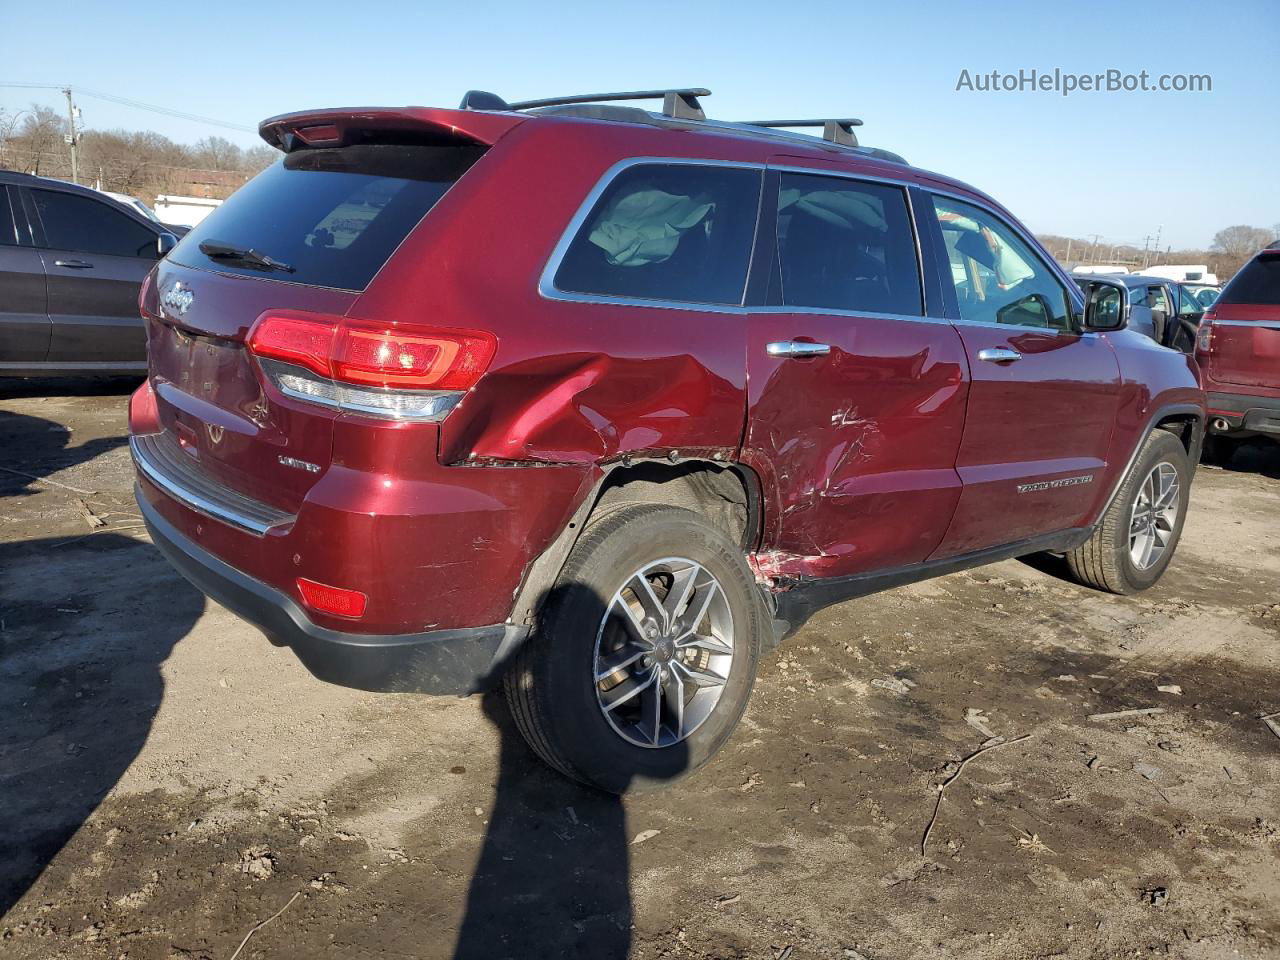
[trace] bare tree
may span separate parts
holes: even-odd
[[[217,136],[209,136],[197,142],[192,149],[193,158],[203,168],[214,170],[236,170],[241,168],[243,150],[239,146],[224,138]]]
[[[1245,259],[1272,241],[1273,233],[1265,229],[1244,225],[1235,225],[1220,230],[1214,237],[1212,246],[1213,250],[1234,258]]]
[[[5,124],[3,146],[7,163],[12,167],[31,173],[40,174],[42,166],[46,169],[60,162],[61,157],[67,150],[63,139],[66,121],[62,115],[48,107],[32,104],[30,108],[18,112]]]

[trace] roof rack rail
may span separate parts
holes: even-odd
[[[704,88],[680,88],[672,89],[573,95],[513,102],[509,103],[495,94],[484,91],[472,90],[465,93],[459,109],[494,110],[524,110],[555,106],[629,100],[663,99],[663,115],[676,119],[701,120],[707,119],[697,98],[711,95],[711,91]]]
[[[848,146],[859,146],[858,140],[853,131],[854,127],[863,125],[863,121],[855,118],[825,118],[821,119],[795,120],[741,121],[744,125],[771,128],[816,127],[823,127],[823,140]]]

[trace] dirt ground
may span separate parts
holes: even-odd
[[[1280,957],[1280,739],[1258,718],[1280,709],[1280,447],[1243,450],[1229,470],[1201,468],[1180,553],[1161,585],[1141,597],[1117,598],[1069,585],[1047,564],[1004,563],[828,609],[765,662],[744,725],[710,767],[662,792],[615,800],[577,787],[544,770],[521,744],[496,697],[453,699],[361,693],[319,683],[286,651],[185,585],[150,546],[134,512],[124,427],[128,382],[54,381],[0,386],[0,957],[227,960],[258,923],[240,958],[809,958]],[[971,759],[938,800],[937,787],[991,732],[1012,741]],[[1141,708],[1162,712],[1103,721],[1089,715]],[[922,837],[937,804],[937,819],[922,854]]]

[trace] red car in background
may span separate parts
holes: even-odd
[[[1211,308],[1203,315],[1197,339],[1196,356],[1210,416],[1205,448],[1205,459],[1225,464],[1243,442],[1258,436],[1280,441],[1280,240],[1255,255],[1230,281]]]
[[[366,108],[299,113],[264,121],[261,135],[285,154],[189,233],[144,287],[151,375],[132,400],[130,426],[139,504],[155,543],[190,581],[294,651],[318,677],[368,690],[468,693],[502,681],[518,727],[542,758],[565,774],[613,792],[695,770],[724,744],[745,708],[760,657],[824,605],[1016,555],[1059,553],[1077,581],[1120,594],[1150,588],[1169,565],[1182,528],[1206,413],[1190,358],[1128,328],[1124,289],[1099,277],[1087,298],[1013,215],[981,191],[856,142],[851,119],[781,123],[823,126],[823,138],[704,118],[695,89],[511,103],[472,91],[459,109]],[[662,113],[598,101],[661,97]]]

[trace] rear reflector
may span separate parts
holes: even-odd
[[[357,619],[363,616],[367,603],[367,596],[358,591],[330,586],[304,578],[297,578],[296,584],[304,604],[311,609],[318,612],[351,619]]]

